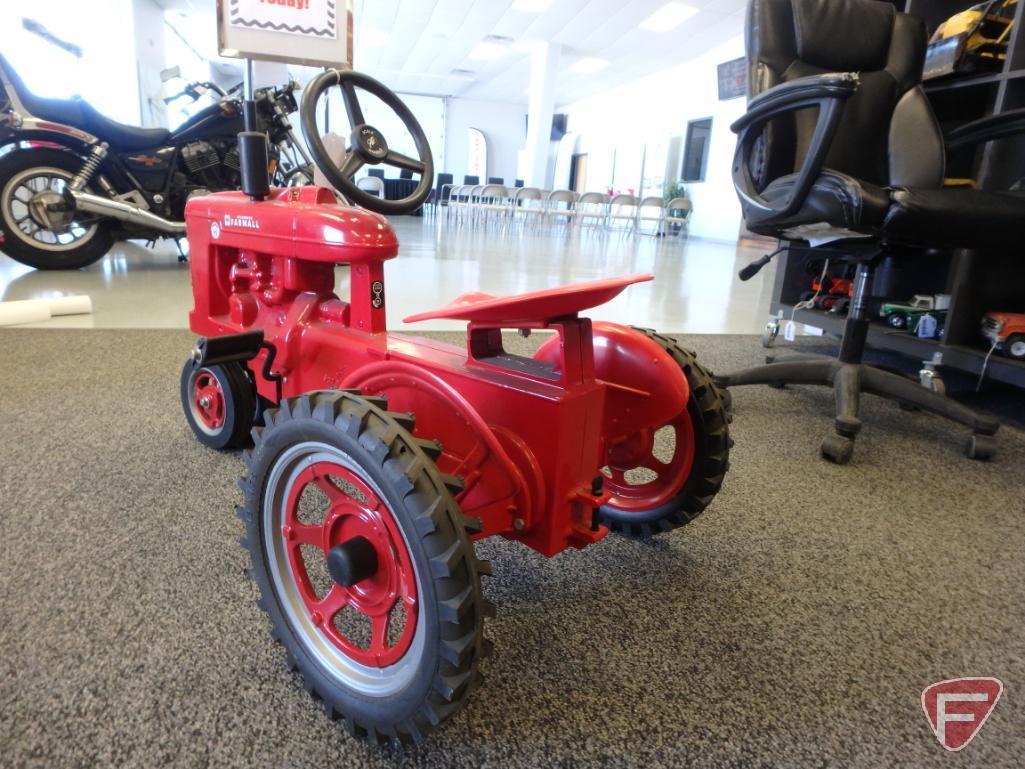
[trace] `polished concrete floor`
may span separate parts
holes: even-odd
[[[759,333],[765,324],[773,278],[772,265],[746,284],[736,277],[737,270],[760,254],[760,250],[729,244],[674,237],[658,238],[649,235],[601,234],[586,231],[474,228],[411,217],[396,217],[393,222],[402,245],[400,255],[386,265],[386,290],[389,326],[403,329],[401,318],[446,304],[460,294],[473,291],[504,295],[625,274],[650,272],[656,276],[652,282],[631,286],[612,302],[589,313],[606,320],[647,326],[670,332],[701,333]],[[34,271],[0,254],[0,300],[19,300],[67,294],[87,294],[93,299],[93,315],[57,317],[42,326],[57,328],[185,328],[192,302],[188,268],[178,263],[172,242],[164,242],[151,249],[131,241],[118,244],[103,260],[86,269],[69,272]],[[422,330],[459,330],[463,322],[440,320],[415,324]],[[347,268],[338,268],[338,291],[343,298],[348,290]]]

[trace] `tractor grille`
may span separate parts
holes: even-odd
[[[994,318],[984,317],[982,323],[982,327],[983,331],[999,332],[1001,325],[1000,321]]]

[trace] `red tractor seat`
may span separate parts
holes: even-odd
[[[577,284],[504,297],[475,292],[461,295],[450,303],[438,309],[406,317],[403,321],[409,323],[432,319],[455,319],[490,325],[507,325],[514,328],[518,323],[542,322],[561,317],[574,315],[579,312],[608,302],[629,285],[653,280],[652,274],[636,274],[626,276]]]
[[[239,191],[216,193],[191,199],[186,206],[186,218],[191,227],[193,219],[208,219],[213,243],[311,262],[343,264],[391,259],[398,254],[398,240],[386,217],[361,208],[339,205],[332,191],[321,187],[308,186],[272,189],[267,200],[255,202]]]

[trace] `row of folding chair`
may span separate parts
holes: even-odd
[[[662,197],[652,196],[642,198],[627,194],[608,195],[596,192],[579,193],[569,190],[544,190],[532,187],[510,188],[500,184],[452,185],[442,187],[441,205],[445,207],[445,219],[459,224],[484,225],[496,223],[506,224],[516,222],[535,225],[546,224],[598,228],[606,231],[643,232],[645,223],[653,223],[652,234],[668,234],[673,225],[685,226],[691,209],[690,200],[678,198],[666,203]]]

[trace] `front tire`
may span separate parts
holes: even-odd
[[[84,161],[73,152],[47,148],[11,152],[0,159],[0,228],[4,232],[2,251],[21,263],[42,270],[70,270],[85,267],[101,259],[114,244],[109,222],[90,216],[73,216],[65,226],[52,230],[33,217],[28,202],[44,193],[57,202],[65,186],[81,168]]]
[[[729,463],[730,438],[726,405],[709,372],[697,363],[695,355],[670,338],[648,329],[638,330],[667,351],[686,377],[690,390],[690,396],[685,410],[655,433],[669,428],[674,432],[673,455],[667,459],[655,455],[656,446],[639,458],[623,451],[622,446],[610,447],[606,457],[605,486],[613,495],[609,503],[599,508],[600,521],[612,530],[633,538],[645,538],[683,526],[701,514],[721,488]],[[653,465],[656,469],[656,478],[647,481],[642,473]],[[644,436],[643,443],[645,449],[654,436]]]
[[[257,404],[255,388],[243,365],[237,362],[201,367],[190,360],[184,364],[180,379],[180,397],[186,419],[196,438],[205,445],[216,450],[236,448],[246,445],[256,416]]]
[[[1004,344],[1004,351],[1007,357],[1017,360],[1025,360],[1025,334],[1013,334],[1009,336]]]
[[[478,666],[489,646],[483,637],[483,618],[493,611],[480,592],[479,574],[489,573],[488,563],[476,560],[468,532],[477,521],[461,514],[448,486],[456,481],[439,473],[430,456],[436,444],[412,437],[409,416],[384,412],[382,399],[365,398],[353,391],[323,391],[286,400],[266,414],[266,427],[252,430],[256,448],[246,454],[247,476],[242,483],[245,498],[239,514],[245,525],[253,576],[261,593],[259,604],[270,617],[273,638],[285,647],[289,668],[300,672],[308,691],[322,702],[329,717],[343,719],[351,735],[372,743],[417,743],[464,705],[479,681]]]

